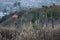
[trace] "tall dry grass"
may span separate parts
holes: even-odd
[[[23,25],[23,27],[22,28],[19,28],[17,29],[17,28],[13,27],[12,28],[10,27],[10,28],[7,28],[7,27],[0,27],[0,40],[60,40],[60,30],[57,24],[53,30],[51,27],[49,27],[45,29],[40,30],[40,29],[37,29],[36,28],[35,29],[32,26],[27,27]],[[36,27],[36,26],[35,26]],[[56,28],[57,27],[57,28]],[[21,30],[20,30],[21,29]]]

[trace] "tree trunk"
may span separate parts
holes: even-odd
[[[41,25],[43,28],[43,21],[41,19]]]
[[[54,28],[54,26],[53,17],[51,21],[52,23],[52,28]]]

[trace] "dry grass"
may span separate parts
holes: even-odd
[[[48,40],[60,40],[60,29],[59,24],[54,26],[56,27],[53,29],[52,29],[50,24],[50,27],[47,28],[42,30],[35,30],[31,27],[33,26],[28,27],[28,28],[25,26],[23,27],[21,31],[19,30],[22,28],[18,29],[14,27],[6,28],[8,27],[0,27],[0,40],[45,40],[43,39]],[[49,25],[48,24],[48,26],[49,26]]]

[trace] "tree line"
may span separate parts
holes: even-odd
[[[60,6],[58,5],[53,4],[51,6],[45,6],[45,5],[42,5],[42,7],[41,8],[30,8],[26,10],[21,9],[20,4],[21,4],[20,2],[15,2],[13,5],[14,7],[16,7],[17,10],[17,6],[19,6],[19,11],[16,11],[12,13],[12,12],[9,13],[9,15],[6,15],[4,14],[6,16],[2,17],[2,19],[0,20],[0,23],[8,19],[8,18],[11,17],[13,14],[16,14],[17,12],[18,16],[19,16],[19,19],[20,19],[19,22],[21,19],[25,21],[27,20],[27,21],[31,21],[33,25],[35,22],[37,20],[38,23],[38,19],[41,22],[41,24],[43,26],[43,23],[45,23],[47,28],[47,27],[49,21],[50,22],[51,21],[52,24],[52,28],[54,28],[54,22],[60,18]],[[6,8],[3,10],[3,13],[7,13],[7,11]],[[26,17],[26,20],[25,19],[24,17]],[[27,15],[25,16],[25,15]],[[26,16],[28,16],[26,17]],[[21,10],[20,10],[21,9]],[[28,17],[28,18],[27,17]]]

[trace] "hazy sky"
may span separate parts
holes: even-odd
[[[13,3],[17,1],[21,1],[21,4],[24,6],[38,6],[40,2],[40,4],[46,4],[44,5],[49,4],[52,2],[57,3],[55,4],[60,4],[60,0],[0,0],[0,4],[8,4],[12,5]]]
[[[0,10],[4,8],[5,6],[10,5],[8,6],[13,5],[13,3],[17,1],[21,1],[21,6],[28,7],[36,7],[40,5],[48,5],[52,3],[60,4],[60,0],[0,0]],[[0,16],[3,16],[2,12],[0,12]],[[3,8],[3,6],[4,6],[4,7]]]

